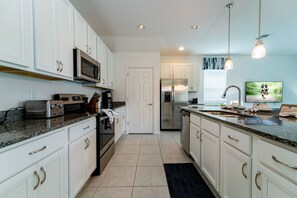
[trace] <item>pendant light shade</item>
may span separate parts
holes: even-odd
[[[228,3],[230,4],[227,4],[225,8],[229,11],[228,20],[228,56],[226,60],[224,65],[224,69],[227,70],[233,69],[233,62],[231,58],[230,57],[230,28],[231,30],[230,26],[231,26],[230,20],[231,8],[233,7],[233,3]]]
[[[252,58],[255,59],[259,59],[265,57],[266,53],[266,50],[264,45],[261,39],[261,0],[259,0],[259,21],[258,34],[258,38],[257,43],[256,43],[252,53]]]

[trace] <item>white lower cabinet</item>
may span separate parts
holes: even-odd
[[[69,197],[75,197],[77,193],[78,193],[90,176],[95,169],[96,167],[96,130],[93,130],[93,131],[85,135],[74,141],[69,144]]]
[[[255,168],[253,172],[254,181],[253,186],[253,197],[256,198],[296,198],[297,196],[297,185],[279,175],[275,172],[266,167],[261,164],[258,164]]]
[[[221,150],[221,193],[221,197],[226,198],[251,198],[251,157],[241,152],[222,141]]]
[[[206,131],[206,130],[202,129],[201,142],[201,169],[210,182],[217,191],[218,193],[219,191],[219,187],[220,187],[219,183],[220,167],[220,142],[219,138],[213,135]]]
[[[51,197],[59,198],[63,198],[68,197],[68,190],[67,192],[68,185],[67,168],[68,170],[67,157],[67,148],[63,148],[47,157],[39,162],[22,171],[11,178],[1,183],[0,194],[0,198],[29,198],[34,197],[39,198],[53,198]]]
[[[200,150],[201,152],[200,145],[201,147],[200,138],[201,132],[200,127],[192,123],[190,123],[190,154],[193,158],[197,165],[200,167]]]
[[[124,134],[126,126],[125,123],[126,123],[125,112],[125,106],[123,107],[119,107],[114,110],[119,114],[115,117],[114,123],[115,121],[115,142],[117,142],[120,137]]]

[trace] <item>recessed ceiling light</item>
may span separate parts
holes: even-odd
[[[184,49],[184,47],[182,45],[180,48],[179,46],[179,51],[183,51]]]
[[[141,24],[136,27],[140,30],[145,29],[145,26]]]
[[[199,26],[197,25],[192,25],[191,28],[193,30],[199,29]]]

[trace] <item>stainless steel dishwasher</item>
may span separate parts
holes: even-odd
[[[182,110],[181,112],[182,120],[182,127],[180,137],[181,143],[183,147],[187,154],[191,153],[190,152],[190,113]]]

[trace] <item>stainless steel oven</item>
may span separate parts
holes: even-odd
[[[115,151],[115,147],[114,138],[115,134],[114,127],[114,121],[111,125],[110,122],[109,117],[102,113],[103,114],[97,116],[97,167],[93,174],[95,176],[101,174],[104,169],[109,161],[113,155]]]
[[[74,54],[74,79],[79,81],[96,82],[100,83],[100,63],[79,49],[75,49],[73,50]]]

